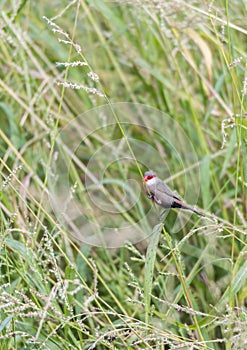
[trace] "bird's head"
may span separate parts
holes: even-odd
[[[144,177],[143,178],[144,182],[148,183],[149,181],[155,179],[157,177],[156,173],[155,173],[152,171],[148,171],[144,173]]]

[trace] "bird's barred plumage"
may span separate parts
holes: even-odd
[[[157,204],[165,209],[174,208],[178,208],[192,211],[197,214],[202,216],[204,215],[191,206],[187,204],[183,201],[160,179],[157,176],[154,172],[150,171],[144,173],[144,189],[149,198],[153,200]]]

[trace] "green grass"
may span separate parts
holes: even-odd
[[[247,231],[247,142],[246,95],[247,91],[246,38],[246,5],[244,1],[185,2],[179,1],[132,1],[128,4],[115,1],[80,1],[76,2],[54,1],[12,3],[2,2],[1,22],[0,123],[1,221],[0,349],[241,349],[246,349],[247,291],[246,235]],[[164,220],[164,225],[158,225],[157,217],[160,211],[146,199],[142,187],[142,173],[150,168],[191,204],[196,204],[206,215],[206,219],[171,210]]]

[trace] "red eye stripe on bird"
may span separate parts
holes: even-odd
[[[144,189],[149,199],[151,199],[158,205],[165,209],[159,216],[160,221],[166,209],[172,208],[178,208],[191,211],[201,216],[205,216],[201,212],[189,205],[188,205],[179,198],[176,195],[162,180],[158,178],[156,174],[152,171],[148,171],[144,173],[143,182],[144,180]]]

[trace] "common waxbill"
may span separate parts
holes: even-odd
[[[144,179],[144,189],[149,199],[151,199],[157,204],[165,209],[159,216],[159,220],[160,220],[165,211],[170,208],[178,208],[192,211],[200,216],[204,216],[203,214],[194,208],[192,206],[188,205],[179,198],[176,195],[162,180],[158,178],[156,174],[152,171],[148,171],[144,173],[143,181]]]

